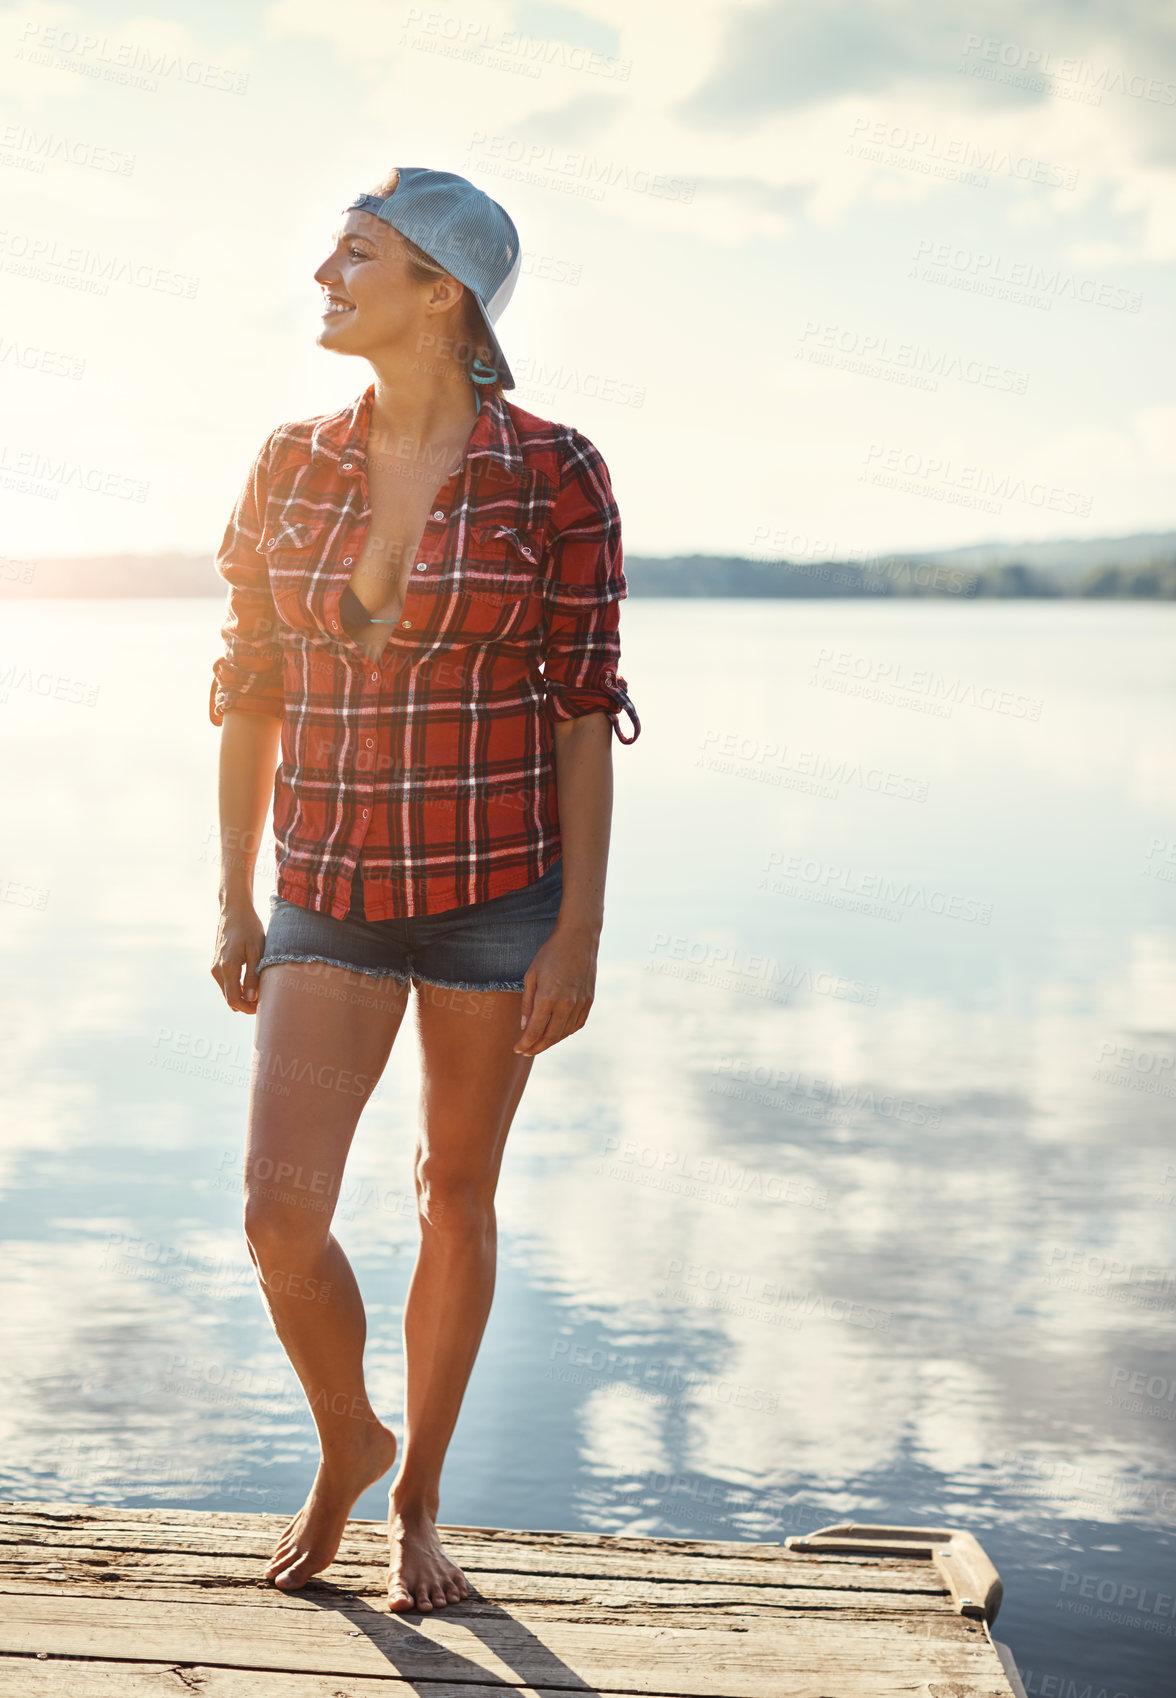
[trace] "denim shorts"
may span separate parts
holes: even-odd
[[[274,895],[259,972],[274,963],[318,961],[372,976],[470,991],[524,991],[524,974],[555,926],[562,897],[562,860],[558,858],[540,879],[502,896],[428,916],[368,921],[351,914],[341,920],[300,907]]]

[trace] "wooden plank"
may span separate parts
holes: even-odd
[[[0,1660],[0,1698],[185,1698],[186,1693],[205,1698],[399,1698],[415,1698],[419,1693],[436,1698],[502,1698],[504,1688],[499,1684],[435,1682],[407,1684],[396,1678],[348,1675],[342,1688],[337,1676],[229,1669],[191,1664],[179,1669],[175,1663],[130,1664],[113,1661]],[[851,1674],[837,1685],[838,1698],[918,1698],[911,1682],[901,1671],[879,1670],[862,1685]],[[995,1688],[988,1674],[957,1675],[935,1680],[922,1689],[936,1698],[1011,1698],[1011,1688]],[[828,1698],[831,1683],[822,1675],[799,1673],[789,1677],[788,1698]],[[510,1688],[511,1698],[567,1698],[567,1688],[525,1687]],[[631,1698],[615,1688],[598,1686],[581,1698]],[[762,1692],[780,1698],[780,1687],[763,1687]]]
[[[719,1560],[724,1579],[734,1584],[888,1590],[945,1597],[947,1591],[930,1563],[903,1559],[804,1558],[779,1547],[750,1547],[772,1552],[746,1561],[725,1552],[742,1548],[726,1546],[721,1557],[693,1554],[697,1541],[641,1541],[637,1552],[603,1534],[569,1539],[566,1547],[556,1535],[531,1536],[499,1534],[493,1538],[454,1535],[440,1528],[448,1552],[461,1567],[482,1573],[714,1581]],[[0,1511],[0,1554],[37,1545],[64,1554],[155,1551],[266,1562],[287,1519],[264,1517],[227,1517],[230,1525],[211,1531],[195,1517],[182,1523],[146,1519],[166,1512],[111,1512],[89,1518],[72,1515],[55,1518]],[[383,1523],[352,1521],[329,1578],[338,1585],[356,1579],[360,1570],[387,1564]],[[254,1522],[272,1522],[261,1529]]]
[[[566,1620],[616,1619],[618,1612],[671,1622],[682,1613],[693,1615],[699,1610],[732,1616],[825,1611],[923,1616],[930,1612],[955,1613],[947,1596],[856,1591],[849,1602],[844,1591],[819,1588],[743,1587],[704,1582],[675,1582],[482,1574],[470,1569],[466,1574],[474,1593],[460,1605],[461,1613],[484,1614],[523,1604]],[[211,1600],[227,1607],[270,1607],[276,1603],[320,1607],[324,1602],[355,1597],[382,1604],[387,1592],[382,1578],[342,1588],[324,1583],[320,1576],[295,1593],[284,1593],[263,1580],[237,1581],[203,1575],[184,1583],[175,1572],[175,1557],[156,1570],[124,1567],[100,1575],[81,1569],[74,1573],[51,1566],[0,1575],[0,1596],[67,1591],[70,1596],[105,1596],[179,1602]]]
[[[487,1566],[484,1551],[463,1550],[446,1540],[446,1550],[468,1575],[481,1575],[480,1590],[520,1583],[529,1576],[535,1580],[613,1579],[635,1583],[647,1579],[708,1584],[716,1582],[714,1570],[703,1563],[658,1564],[633,1572],[624,1564],[602,1559],[595,1574],[581,1562],[536,1569]],[[845,1593],[886,1591],[930,1600],[948,1595],[945,1587],[928,1565],[921,1570],[897,1575],[873,1574],[868,1566],[858,1565],[847,1574],[815,1563],[810,1574],[795,1571],[770,1578],[742,1571],[721,1574],[722,1581],[770,1592],[780,1589],[805,1590],[815,1587]],[[127,1550],[117,1541],[87,1557],[84,1548],[61,1548],[49,1559],[91,1568],[91,1572],[156,1556],[176,1562],[216,1563],[219,1553]],[[345,1546],[322,1578],[338,1589],[383,1589],[376,1577],[387,1569],[387,1558],[356,1558]],[[265,1550],[225,1559],[237,1576],[236,1584],[251,1584],[260,1579],[269,1551]]]
[[[491,1631],[442,1612],[408,1621],[355,1603],[300,1609],[244,1611],[206,1602],[171,1604],[73,1596],[65,1588],[60,1594],[8,1596],[0,1625],[0,1653],[201,1664],[342,1676],[394,1674],[404,1681],[499,1682],[582,1692],[585,1686],[678,1698],[760,1698],[786,1689],[795,1696],[800,1676],[819,1677],[818,1691],[877,1695],[880,1675],[899,1669],[908,1695],[920,1681],[971,1681],[995,1673],[986,1691],[999,1692],[1000,1669],[983,1628],[955,1616],[937,1615],[914,1621],[902,1616],[851,1621],[819,1614],[780,1630],[775,1622],[715,1623],[702,1616],[690,1626],[579,1624],[537,1617],[524,1608],[497,1614]]]
[[[695,1564],[704,1571],[695,1577],[569,1575],[485,1568],[480,1554],[463,1568],[474,1591],[499,1601],[538,1599],[574,1603],[588,1597],[622,1608],[639,1597],[669,1605],[740,1603],[774,1608],[819,1598],[834,1608],[846,1593],[841,1576],[814,1563],[811,1570],[784,1569],[779,1584],[728,1579],[729,1565]],[[117,1580],[151,1586],[216,1586],[232,1592],[267,1586],[261,1557],[167,1551],[109,1549],[100,1553],[84,1547],[62,1548],[39,1544],[0,1546],[0,1591],[33,1584],[110,1585]],[[869,1568],[863,1572],[864,1585],[852,1587],[854,1600],[875,1599],[878,1607],[912,1610],[949,1606],[947,1592],[930,1565],[926,1565],[926,1589],[915,1590],[884,1583],[869,1588]],[[349,1563],[340,1559],[309,1584],[336,1592],[382,1596],[386,1589],[386,1559],[382,1551],[377,1561]]]
[[[56,1524],[87,1520],[122,1525],[165,1525],[206,1531],[210,1528],[238,1535],[257,1531],[276,1536],[291,1518],[282,1514],[197,1511],[167,1508],[128,1508],[80,1503],[30,1502],[0,1499],[0,1522],[17,1522],[26,1517]],[[649,1554],[671,1549],[684,1555],[731,1556],[742,1559],[759,1555],[771,1560],[793,1557],[777,1542],[719,1541],[662,1538],[656,1536],[493,1528],[439,1523],[440,1534],[472,1535],[475,1540],[525,1545],[596,1548],[600,1546]],[[383,1521],[352,1519],[348,1527],[359,1532],[382,1533]]]

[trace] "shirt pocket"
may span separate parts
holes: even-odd
[[[537,626],[540,614],[541,539],[538,534],[503,523],[480,522],[468,527],[466,551],[462,562],[463,620],[472,633],[494,636],[517,635],[531,631]]]
[[[278,616],[285,625],[304,631],[318,628],[310,605],[317,529],[314,525],[285,518],[280,513],[268,522],[256,548],[267,562],[271,593]]]

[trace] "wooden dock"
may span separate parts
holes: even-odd
[[[0,1504],[0,1698],[365,1698],[400,1692],[428,1698],[483,1698],[511,1689],[522,1698],[648,1694],[672,1698],[1019,1698],[1021,1688],[988,1633],[1000,1596],[1000,1582],[974,1540],[951,1531],[839,1527],[784,1545],[458,1527],[441,1528],[446,1547],[467,1573],[473,1595],[434,1613],[390,1613],[385,1593],[386,1549],[379,1522],[352,1521],[336,1563],[299,1593],[283,1594],[259,1577],[285,1516],[18,1502]]]

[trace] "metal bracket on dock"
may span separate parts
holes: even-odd
[[[992,1562],[974,1536],[962,1530],[844,1523],[826,1527],[806,1536],[790,1536],[783,1541],[786,1548],[802,1553],[913,1557],[930,1560],[949,1591],[957,1613],[990,1623],[996,1619],[1003,1593],[1001,1580]]]

